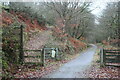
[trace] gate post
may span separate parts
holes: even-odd
[[[103,48],[101,48],[100,51],[100,64],[102,67],[103,63]]]
[[[103,65],[106,65],[106,52],[103,48]]]
[[[42,64],[40,65],[45,66],[45,49],[43,47],[41,57]]]
[[[24,61],[24,57],[23,44],[23,26],[21,24],[20,29],[20,48],[19,61],[22,65]]]
[[[106,56],[105,55],[105,51],[102,47],[100,50],[100,65],[103,66],[105,65],[105,58]]]

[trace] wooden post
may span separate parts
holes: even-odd
[[[20,29],[20,48],[19,61],[22,65],[24,61],[24,57],[23,44],[23,26],[21,24]]]
[[[41,56],[42,66],[45,66],[45,49],[43,47]]]
[[[56,58],[58,58],[58,48],[56,48]]]
[[[100,52],[100,64],[103,65],[103,49],[101,47]]]
[[[103,48],[103,65],[106,65],[106,52]]]
[[[101,66],[105,66],[106,64],[106,54],[105,50],[101,48],[100,51],[100,64]]]

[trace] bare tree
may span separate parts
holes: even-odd
[[[89,7],[91,3],[83,2],[82,3],[78,1],[76,2],[70,2],[68,1],[64,2],[60,1],[58,2],[52,1],[54,2],[45,2],[44,5],[45,5],[51,9],[52,10],[56,12],[54,13],[56,13],[58,17],[57,20],[58,18],[62,21],[60,22],[64,25],[59,26],[64,33],[67,33],[71,36],[79,39],[84,33],[85,29],[86,27],[87,29],[87,25],[86,25],[87,23],[83,16],[86,14],[90,13],[91,11],[87,8]],[[83,32],[80,32],[81,31]]]

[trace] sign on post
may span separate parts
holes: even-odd
[[[55,53],[56,53],[54,49],[52,49],[52,52],[51,57],[54,58],[55,58]]]

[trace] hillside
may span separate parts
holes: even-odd
[[[23,25],[24,27],[24,39],[23,37],[24,44],[23,48],[29,50],[39,50],[37,49],[41,50],[45,47],[50,48],[58,48],[59,51],[57,59],[58,61],[62,61],[59,63],[63,64],[62,63],[66,62],[71,59],[75,58],[75,56],[77,56],[79,52],[87,48],[87,44],[81,41],[76,39],[69,36],[68,35],[67,33],[63,33],[62,30],[57,27],[57,26],[50,28],[45,25],[41,23],[40,25],[37,20],[29,18],[29,16],[25,16],[25,13],[12,12],[8,12],[3,9],[2,14],[1,14],[3,22],[2,25],[4,27],[10,27]],[[16,73],[17,69],[21,66],[18,67],[18,65],[14,65],[13,63],[10,63],[7,61],[4,63],[8,65],[6,66],[10,68],[6,68],[5,72],[2,73],[6,74],[6,71],[11,74],[11,75]],[[33,58],[27,59],[26,57],[25,62],[30,62],[28,61],[36,62],[40,60]],[[49,61],[51,60],[46,60],[46,64],[47,64],[49,68],[49,65],[51,64],[55,62],[57,65],[56,61],[53,60]],[[31,55],[33,56],[31,52],[24,52],[24,55],[31,56]],[[28,66],[29,68],[29,65],[23,65],[25,66],[23,67],[27,66],[26,67]],[[22,72],[24,70],[23,68]],[[34,56],[36,55],[35,53]],[[47,63],[51,63],[49,64]]]
[[[29,34],[26,36],[30,36],[29,39],[30,39],[26,44],[26,49],[28,46],[28,49],[36,49],[40,48],[35,46],[39,46],[42,45],[43,47],[46,42],[38,42],[40,41],[45,41],[44,38],[48,38],[47,36],[51,34],[52,35],[53,36],[57,39],[62,42],[65,42],[62,40],[66,40],[69,44],[69,41],[73,46],[75,48],[81,47],[81,49],[86,47],[86,44],[82,42],[79,40],[73,38],[69,38],[67,35],[67,34],[62,33],[62,31],[57,27],[53,27],[52,30],[50,28],[48,31],[47,27],[43,26],[42,24],[38,24],[37,20],[33,20],[33,23],[31,23],[32,20],[28,17],[27,16],[25,17],[24,18],[25,14],[25,13],[10,12],[10,13],[4,10],[3,10],[1,15],[3,20],[3,24],[2,22],[3,27],[11,26],[9,27],[23,25],[25,26],[25,33]],[[40,45],[32,46],[28,44],[33,43],[37,44],[38,43],[38,44],[41,43]],[[50,33],[50,34],[46,34],[47,32]],[[58,45],[60,44],[56,44],[54,45]]]

